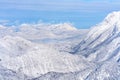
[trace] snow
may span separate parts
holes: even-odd
[[[18,26],[14,26],[8,27],[1,25],[0,26],[0,80],[119,80],[120,78],[120,12],[118,11],[119,12],[115,12],[108,14],[108,16],[100,23],[93,27],[88,30],[81,30],[74,28],[71,24],[67,23],[59,24],[46,24],[42,23],[34,24],[22,24]]]
[[[61,72],[65,73],[66,72],[72,72],[80,70],[86,68],[89,63],[88,63],[80,56],[74,56],[71,54],[60,52],[55,50],[49,46],[43,44],[39,44],[33,43],[24,39],[20,37],[14,37],[14,38],[10,36],[4,36],[0,41],[1,46],[8,50],[8,54],[7,52],[3,54],[7,54],[9,57],[6,59],[2,59],[1,65],[7,67],[7,68],[16,71],[17,73],[19,69],[22,69],[22,71],[25,75],[30,76],[37,77],[39,75],[44,74],[51,71]],[[83,63],[85,62],[86,64]],[[79,63],[80,62],[82,63]]]

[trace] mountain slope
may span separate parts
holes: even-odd
[[[7,80],[5,71],[4,70],[5,69],[11,77],[15,78],[18,80],[23,79],[28,80],[26,79],[35,80],[119,80],[120,78],[120,12],[113,12],[108,15],[101,23],[95,26],[88,30],[78,30],[70,25],[68,24],[57,24],[53,25],[47,24],[46,25],[42,24],[31,25],[25,24],[19,26],[18,28],[14,27],[9,28],[2,26],[0,28],[0,33],[3,35],[0,35],[0,67],[1,65],[0,70],[4,72],[0,73],[0,79],[5,79]],[[17,76],[22,75],[22,78]],[[13,76],[11,75],[15,75],[15,77]],[[16,73],[11,73],[14,72]],[[4,75],[1,74],[3,73]]]
[[[104,20],[103,22],[94,27],[89,30],[88,34],[86,34],[86,37],[75,47],[74,48],[74,52],[72,53],[79,53],[87,57],[88,56],[92,53],[96,53],[95,52],[103,47],[108,45],[112,43],[112,41],[113,41],[118,38],[119,38],[120,34],[120,24],[119,26],[120,22],[120,12],[114,12],[110,14],[104,19]],[[119,43],[119,40],[115,40],[118,41],[115,43]]]
[[[43,44],[39,44],[33,43],[20,37],[16,37],[6,36],[4,38],[0,39],[0,46],[2,47],[1,51],[2,53],[0,54],[4,56],[1,56],[1,65],[16,72],[19,72],[19,70],[26,75],[32,77],[36,77],[42,74],[44,74],[51,71],[60,72],[64,73],[67,72],[72,72],[84,69],[90,66],[86,66],[88,65],[93,65],[95,64],[91,64],[85,60],[84,59],[82,56],[73,55],[68,53],[58,52],[60,51],[55,50],[49,46]],[[2,52],[2,51],[6,51],[7,52]]]
[[[114,12],[112,13],[111,13],[105,18],[103,22],[99,24],[95,27],[91,28],[87,35],[86,36],[78,45],[73,48],[73,52],[70,53],[72,53],[85,56],[87,60],[94,62],[96,62],[94,63],[98,65],[97,66],[94,71],[91,72],[86,78],[86,80],[105,80],[103,79],[108,80],[118,80],[120,79],[119,75],[120,77],[120,12]]]
[[[89,30],[88,34],[85,35],[87,36],[83,38],[79,44],[74,47],[70,53],[78,55],[81,55],[85,57],[86,59],[87,60],[95,63],[96,65],[92,71],[89,72],[89,70],[90,69],[86,70],[90,73],[85,73],[85,71],[81,72],[82,71],[78,71],[79,74],[73,73],[64,74],[56,73],[57,74],[50,73],[38,78],[35,79],[38,80],[47,80],[45,79],[52,80],[56,80],[54,79],[61,80],[80,80],[119,80],[120,78],[120,45],[120,12],[114,12],[112,13],[111,13],[105,18],[103,22],[94,27]],[[82,77],[81,76],[82,72],[83,73],[87,74],[86,76]],[[52,76],[54,75],[55,77]]]

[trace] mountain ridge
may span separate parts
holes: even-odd
[[[0,71],[4,74],[0,73],[0,79],[12,80],[14,78],[17,80],[22,80],[20,79],[27,80],[79,80],[119,80],[120,78],[120,10],[119,12],[115,12],[108,14],[108,16],[99,24],[93,27],[88,30],[84,30],[82,31],[78,29],[75,28],[69,24],[66,23],[62,24],[52,24],[54,25],[46,24],[26,24],[20,25],[17,29],[17,31],[15,27],[6,27],[2,26],[0,29],[0,34],[1,32],[0,39]],[[6,74],[10,75],[9,76],[9,78],[10,79],[6,78]],[[8,73],[4,73],[4,68],[8,72]],[[17,76],[22,75],[19,77]],[[14,77],[12,76],[15,75]]]

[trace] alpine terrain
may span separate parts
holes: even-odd
[[[89,29],[77,29],[70,24],[71,23],[55,24],[47,24],[43,23],[33,24],[22,24],[18,26],[8,26],[0,25],[0,80],[120,80],[120,13],[119,11],[117,12],[113,12],[109,14],[108,15],[102,22],[93,27]]]

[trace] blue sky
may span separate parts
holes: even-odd
[[[120,9],[120,1],[118,0],[0,0],[0,22],[1,24],[5,24],[9,25],[23,23],[34,23],[40,21],[47,23],[60,23],[69,22],[71,23],[78,28],[89,28],[102,21],[107,14],[113,11],[119,11]]]

